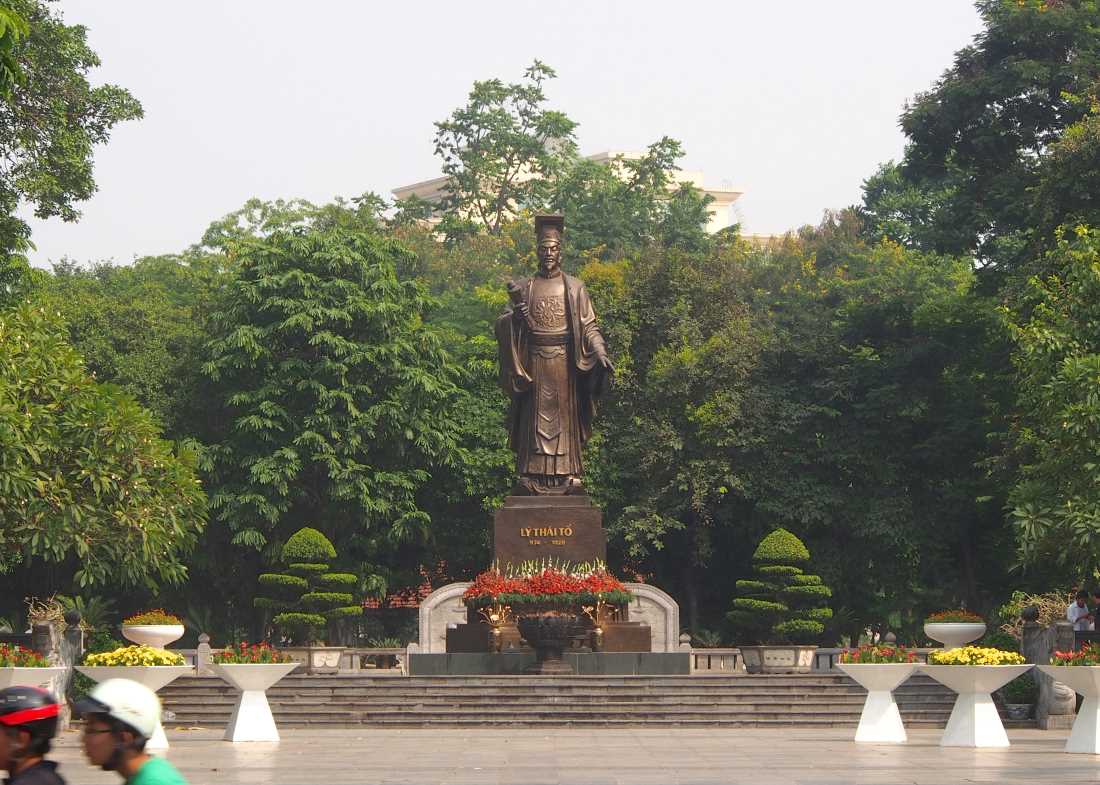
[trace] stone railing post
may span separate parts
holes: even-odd
[[[198,637],[198,644],[195,657],[195,668],[197,676],[214,675],[210,666],[212,659],[212,650],[210,644],[210,636],[205,633],[201,633]]]
[[[1068,648],[1073,648],[1073,627],[1067,622],[1059,622],[1047,628],[1038,623],[1038,607],[1030,606],[1021,611],[1023,625],[1021,652],[1028,663],[1049,665],[1054,650],[1061,650],[1068,640]],[[1070,728],[1074,719],[1075,703],[1075,692],[1068,687],[1034,668],[1031,673],[1039,688],[1039,695],[1036,707],[1036,721],[1041,729]]]

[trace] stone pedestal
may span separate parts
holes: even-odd
[[[586,495],[562,496],[510,496],[496,513],[494,521],[494,559],[502,569],[511,564],[517,565],[523,562],[551,560],[576,564],[597,561],[606,562],[606,534],[602,527],[602,514]]]

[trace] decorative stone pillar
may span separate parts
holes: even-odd
[[[1072,649],[1073,637],[1072,626],[1067,622],[1058,622],[1050,627],[1044,627],[1038,623],[1038,607],[1030,606],[1022,610],[1023,628],[1021,650],[1026,662],[1043,665],[1049,664],[1054,651],[1066,644],[1068,630],[1068,645]],[[1043,729],[1062,729],[1071,727],[1075,716],[1075,694],[1073,690],[1035,668],[1031,672],[1039,687],[1039,695],[1036,707],[1036,718],[1038,726]]]
[[[210,644],[210,636],[205,633],[201,633],[198,637],[198,645],[196,651],[195,664],[196,676],[209,676],[216,675],[210,666],[212,661],[212,650]]]

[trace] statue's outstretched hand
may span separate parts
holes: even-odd
[[[602,367],[609,372],[614,373],[614,367],[610,359],[606,353],[602,353],[598,355],[598,360]]]

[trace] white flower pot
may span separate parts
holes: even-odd
[[[907,741],[907,735],[892,691],[912,675],[916,668],[916,663],[882,663],[872,664],[850,663],[838,663],[837,667],[847,674],[868,691],[855,737],[856,742],[893,743],[903,743]]]
[[[984,622],[963,623],[955,622],[926,622],[923,627],[926,636],[943,644],[946,649],[961,647],[982,637],[985,633],[987,628]]]
[[[186,665],[179,666],[77,666],[76,670],[94,680],[100,682],[115,678],[123,678],[138,682],[155,692],[165,686],[179,676],[194,674],[194,667]],[[146,744],[146,750],[159,751],[167,750],[169,746],[162,724],[158,718],[157,728]]]
[[[1074,722],[1071,733],[1064,750],[1070,753],[1079,753],[1100,754],[1100,666],[1063,666],[1039,665],[1039,670],[1056,680],[1068,686],[1083,696],[1084,700]]]
[[[41,687],[53,690],[53,683],[55,679],[64,675],[67,669],[63,667],[13,667],[0,667],[0,689],[18,686]]]
[[[231,742],[279,741],[279,734],[264,691],[300,666],[298,662],[264,664],[212,664],[211,669],[241,692],[223,738]]]
[[[125,638],[137,644],[149,646],[162,649],[183,636],[185,629],[182,624],[168,624],[164,625],[122,625],[120,629]]]
[[[1030,669],[1032,664],[1014,665],[930,665],[919,665],[919,670],[957,693],[956,701],[940,742],[941,746],[982,747],[1007,747],[1011,745],[991,696],[992,692]]]

